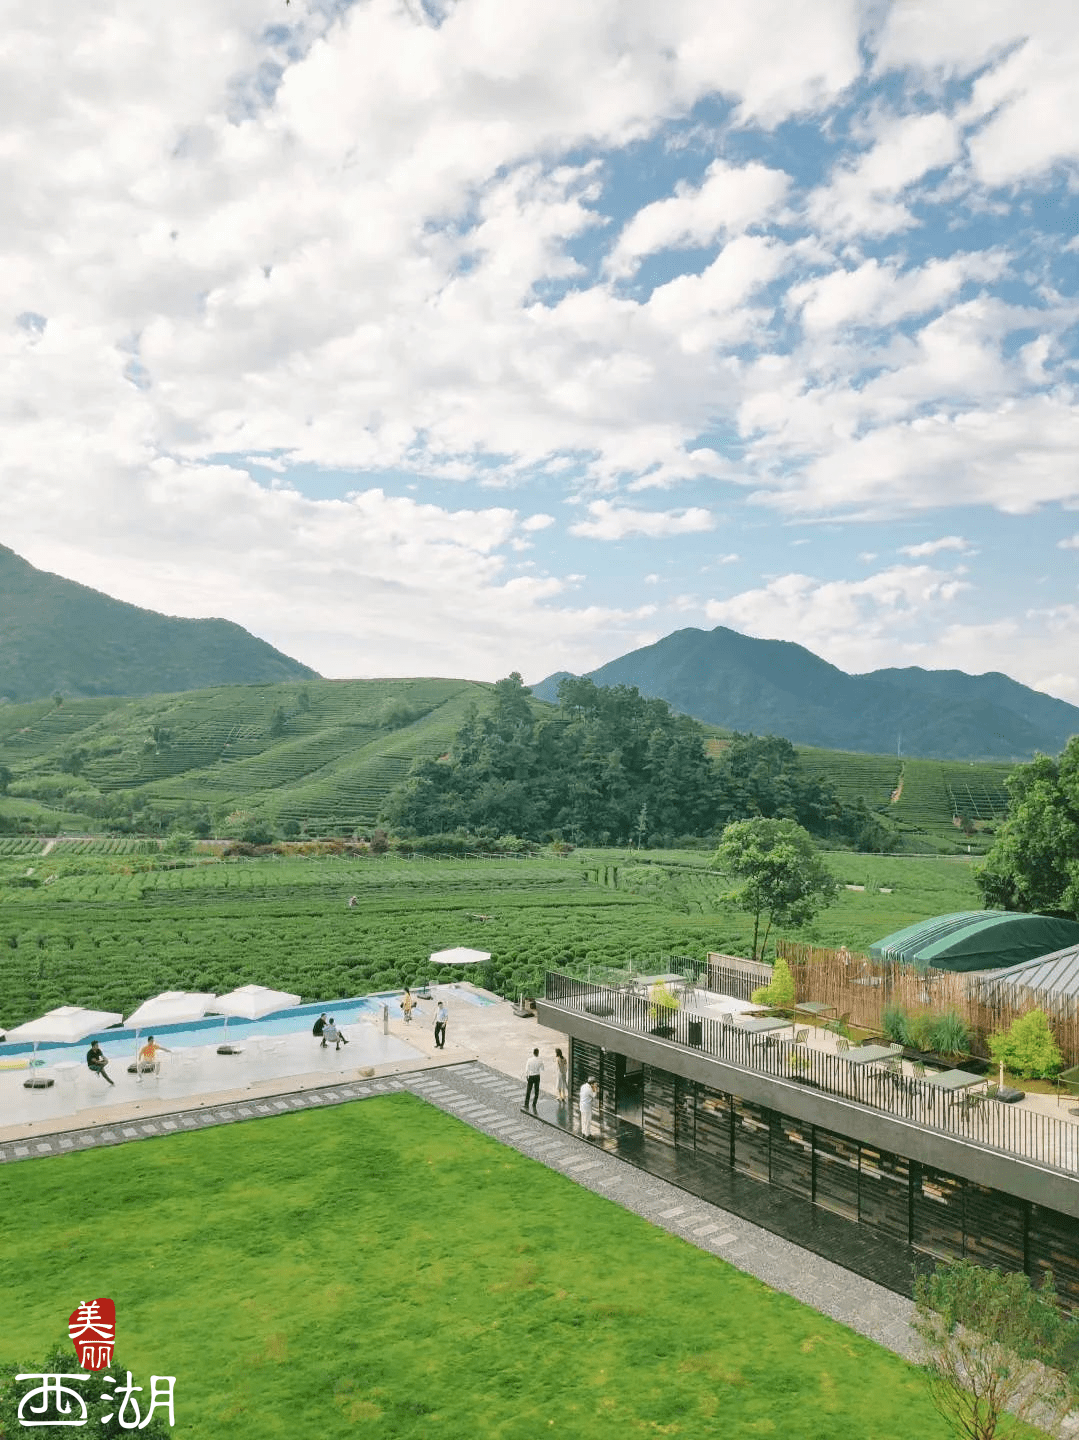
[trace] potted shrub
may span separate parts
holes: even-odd
[[[798,1080],[805,1084],[813,1085],[817,1082],[808,1079],[812,1064],[811,1056],[802,1049],[794,1048],[789,1057],[789,1067],[791,1078]]]

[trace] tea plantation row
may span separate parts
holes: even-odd
[[[307,1000],[329,999],[410,985],[437,973],[427,958],[432,951],[460,944],[491,952],[486,982],[505,995],[536,992],[548,967],[587,973],[589,967],[654,967],[669,953],[704,958],[709,950],[744,953],[752,922],[726,900],[723,878],[708,872],[706,857],[683,856],[676,866],[683,878],[666,889],[663,865],[656,865],[649,893],[628,886],[648,868],[643,857],[596,852],[564,859],[536,859],[509,866],[477,861],[419,865],[387,857],[350,862],[336,858],[194,862],[183,868],[147,868],[149,861],[85,857],[0,860],[0,1022],[11,1026],[61,1004],[83,1004],[127,1013],[144,998],[167,988],[225,991],[250,981],[298,992]],[[862,877],[877,864],[892,893],[842,891],[837,904],[797,937],[858,947],[913,918],[976,904],[967,865],[836,856],[839,878],[853,865]],[[598,884],[590,875],[617,870],[630,884]]]

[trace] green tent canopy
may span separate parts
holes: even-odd
[[[899,961],[921,969],[931,966],[937,969],[957,972],[993,970],[1029,961],[1079,943],[1079,922],[1040,915],[987,910],[949,914],[922,921],[887,936],[869,947],[869,954],[872,959]]]

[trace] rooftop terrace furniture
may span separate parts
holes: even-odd
[[[851,1012],[845,1012],[844,1014],[827,1022],[825,1029],[839,1036],[846,1035],[848,1031]]]
[[[795,1011],[810,1015],[818,1018],[822,1018],[836,1009],[835,1005],[826,1002],[812,1001],[805,1001],[795,1005]]]
[[[807,1044],[809,1032],[808,1028],[800,1028],[795,1030],[793,1038],[793,1044],[803,1046]]]

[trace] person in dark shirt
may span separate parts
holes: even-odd
[[[327,1022],[326,1012],[322,1012],[318,1018],[314,1023],[312,1030],[313,1036],[321,1038],[325,1029]]]
[[[87,1066],[93,1072],[102,1076],[110,1085],[115,1085],[107,1071],[107,1058],[95,1039],[91,1045],[86,1057]]]

